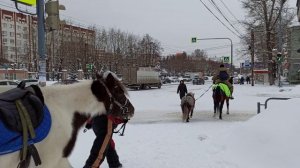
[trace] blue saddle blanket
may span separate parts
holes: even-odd
[[[22,133],[12,131],[8,129],[7,129],[3,122],[0,119],[0,155],[11,153],[20,150],[23,146],[22,137]],[[41,141],[47,136],[50,130],[51,126],[51,117],[50,113],[46,105],[43,107],[44,117],[40,125],[35,129],[36,137],[32,140],[29,135],[28,139],[28,145],[40,142]]]

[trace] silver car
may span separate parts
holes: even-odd
[[[17,87],[18,83],[14,81],[10,80],[0,80],[0,93],[6,91]]]

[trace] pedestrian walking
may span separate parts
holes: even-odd
[[[183,96],[184,97],[187,93],[187,89],[186,85],[185,85],[183,80],[181,80],[179,85],[177,89],[177,95],[179,93],[180,98],[181,100]]]

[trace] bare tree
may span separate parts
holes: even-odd
[[[244,25],[245,24],[249,33],[244,37],[244,41],[249,47],[250,41],[250,31],[253,30],[256,36],[255,46],[257,50],[256,51],[256,56],[261,60],[265,62],[270,73],[269,78],[270,85],[273,85],[275,80],[274,71],[275,73],[275,63],[273,59],[272,50],[276,46],[277,32],[277,27],[279,19],[281,19],[282,13],[286,14],[284,25],[286,25],[290,22],[293,15],[288,13],[288,9],[287,7],[286,0],[242,0],[243,8],[247,9],[248,16],[248,20],[244,21]],[[278,37],[281,38],[283,37]]]

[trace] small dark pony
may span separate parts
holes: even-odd
[[[217,86],[213,87],[213,92],[214,108],[214,117],[216,116],[216,112],[219,112],[219,119],[222,119],[222,114],[223,106],[226,99],[227,111],[226,115],[227,114],[229,114],[229,98],[221,88],[218,84],[214,84]],[[232,76],[229,80],[229,81],[232,85]]]
[[[194,93],[189,92],[188,94],[183,97],[182,96],[181,102],[182,116],[182,120],[188,122],[189,122],[189,119],[192,118],[193,112],[195,106],[195,102]]]

